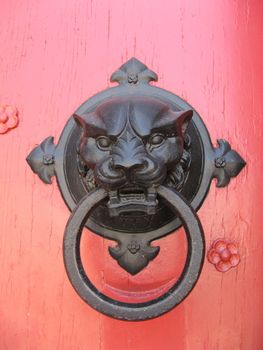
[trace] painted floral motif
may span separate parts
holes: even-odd
[[[18,124],[19,121],[18,116],[18,111],[16,107],[8,105],[0,105],[0,134],[4,134],[11,129],[15,128]]]
[[[215,241],[214,242],[210,248],[207,255],[207,258],[210,263],[214,264],[216,269],[220,272],[225,272],[232,268],[237,266],[238,265],[240,261],[240,257],[239,252],[237,245],[233,242],[224,240],[225,239],[219,239]]]

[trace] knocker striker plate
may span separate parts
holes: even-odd
[[[159,247],[152,247],[150,242],[173,232],[183,224],[186,230],[189,245],[188,254],[195,254],[189,240],[192,233],[189,221],[180,211],[181,205],[188,205],[188,212],[199,209],[206,196],[213,178],[217,178],[217,187],[227,186],[233,176],[237,176],[246,163],[236,151],[232,150],[228,142],[222,139],[218,140],[218,148],[213,147],[207,130],[200,116],[188,103],[172,93],[150,84],[151,81],[157,81],[157,75],[134,57],[119,68],[111,77],[111,81],[119,84],[95,95],[81,105],[67,123],[56,146],[51,136],[46,139],[29,154],[27,160],[32,170],[46,183],[51,183],[51,178],[55,175],[62,195],[70,210],[78,214],[85,202],[101,189],[107,193],[97,205],[89,209],[89,215],[81,211],[84,220],[78,223],[79,227],[85,225],[97,234],[117,242],[117,246],[109,249],[110,255],[117,260],[118,264],[132,275],[139,273],[152,260],[159,254]],[[82,287],[95,291],[87,277],[80,276],[81,262],[76,249],[73,257],[73,247],[68,239],[78,246],[79,242],[73,239],[74,234],[80,237],[82,230],[73,233],[67,228],[66,232],[64,248],[71,247],[72,252],[64,255],[69,278],[80,295],[95,308],[113,317],[136,320],[155,317],[178,304],[177,297],[166,307],[157,312],[155,306],[160,305],[159,301],[153,301],[154,311],[138,315],[144,306],[139,306],[138,312],[126,311],[137,307],[119,305],[121,311],[112,310],[106,296],[101,297],[101,303],[96,304],[100,294],[96,294],[95,299],[83,292]],[[204,247],[199,245],[199,260],[198,271],[188,284],[192,286],[184,293],[185,297],[196,282],[202,266]],[[199,237],[203,235],[199,224]],[[189,214],[193,220],[198,220],[195,213],[194,218]],[[165,198],[164,192],[170,197]]]

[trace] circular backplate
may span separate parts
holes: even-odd
[[[174,111],[191,109],[194,111],[192,120],[188,126],[187,133],[191,141],[189,152],[191,156],[191,162],[186,174],[184,183],[180,190],[181,194],[187,201],[196,210],[200,207],[206,195],[210,185],[212,168],[211,169],[210,157],[208,153],[212,150],[211,143],[206,127],[198,114],[189,104],[179,97],[167,91],[148,84],[122,85],[108,89],[94,96],[81,105],[76,113],[80,115],[91,111],[99,104],[114,97],[133,96],[148,96],[156,98],[169,104]],[[96,208],[87,222],[86,226],[93,231],[102,236],[114,239],[115,233],[119,232],[132,233],[144,232],[152,239],[164,236],[175,230],[181,226],[181,222],[171,210],[165,206],[162,200],[160,200],[156,214],[150,215],[143,213],[130,213],[124,214],[114,217],[110,217],[105,202]],[[83,176],[79,170],[77,147],[81,131],[71,116],[65,127],[58,143],[56,150],[56,175],[59,187],[63,197],[70,210],[73,210],[76,205],[89,191],[89,186],[87,186],[87,179]]]

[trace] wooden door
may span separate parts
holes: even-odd
[[[0,350],[85,350],[135,349],[140,350],[261,350],[263,346],[263,279],[261,270],[263,258],[262,217],[263,195],[262,148],[263,108],[262,104],[263,78],[262,72],[263,46],[262,26],[263,6],[260,0],[236,1],[124,0],[63,0],[52,1],[28,0],[24,1],[2,0],[0,28],[0,97],[2,124],[6,123],[4,112],[13,127],[0,135],[0,182],[1,224],[0,247],[1,279]],[[109,75],[133,55],[144,62],[159,75],[158,85],[179,95],[192,104],[201,115],[210,131],[213,142],[220,137],[226,138],[247,162],[247,168],[224,189],[216,189],[213,182],[207,199],[198,213],[203,223],[208,251],[213,242],[220,238],[233,241],[239,249],[240,263],[225,273],[219,272],[206,258],[200,279],[191,295],[174,310],[159,318],[143,322],[125,322],[112,319],[93,310],[79,298],[68,281],[63,264],[62,251],[62,239],[69,212],[61,197],[55,179],[50,187],[44,185],[24,161],[31,149],[48,135],[54,135],[57,140],[68,118],[85,99],[111,85]],[[107,249],[109,242],[87,232],[84,238],[85,253],[93,279],[103,288],[116,288],[131,291],[140,297],[145,291],[158,292],[161,287],[175,277],[185,250],[182,231],[161,240],[162,253],[141,273],[133,278],[118,267],[117,263],[108,256]],[[16,113],[19,119],[18,126],[14,121]]]

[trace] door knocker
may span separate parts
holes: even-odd
[[[175,307],[190,293],[197,281],[203,265],[205,245],[202,227],[196,213],[204,201],[213,178],[217,178],[217,187],[227,186],[231,178],[237,176],[245,165],[244,161],[236,151],[232,150],[229,143],[223,139],[218,140],[218,149],[212,146],[208,132],[201,118],[189,104],[174,94],[150,84],[151,81],[157,81],[157,75],[137,59],[132,58],[111,75],[111,81],[120,84],[95,95],[81,105],[67,123],[56,146],[51,136],[46,139],[29,154],[27,161],[33,171],[46,183],[51,183],[51,179],[55,174],[62,196],[72,213],[66,226],[64,238],[64,260],[67,273],[72,285],[84,301],[99,311],[114,318],[128,320],[143,320],[156,317]],[[181,226],[185,229],[188,245],[187,259],[182,273],[178,281],[163,295],[151,301],[134,304],[115,300],[101,293],[92,283],[86,274],[82,265],[80,254],[80,241],[84,225],[100,236],[116,241],[117,246],[109,248],[109,253],[123,269],[134,275],[146,267],[159,253],[160,248],[151,246],[151,242],[173,232]]]

